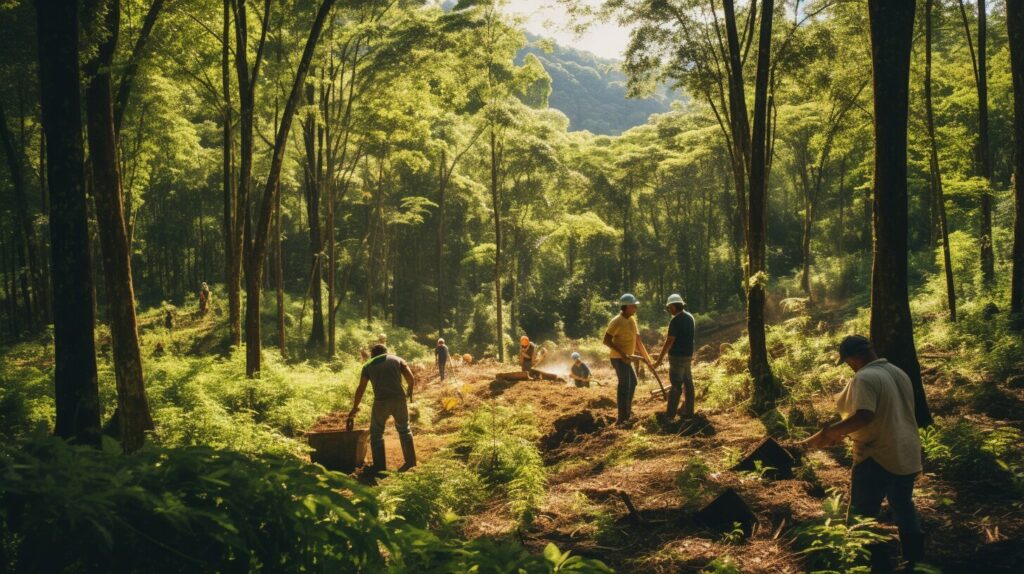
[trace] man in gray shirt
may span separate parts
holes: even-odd
[[[373,469],[378,472],[386,470],[385,446],[383,435],[387,420],[393,416],[406,464],[399,468],[400,473],[416,466],[416,456],[409,421],[407,398],[412,399],[415,382],[414,375],[406,362],[397,356],[387,354],[387,348],[382,344],[376,344],[371,350],[371,358],[362,368],[359,384],[355,392],[353,406],[348,417],[348,429],[352,429],[357,412],[368,382],[373,386],[374,400],[371,413],[370,440],[373,463]],[[401,381],[403,377],[409,386],[407,392],[403,391]]]
[[[898,367],[877,356],[871,342],[863,336],[852,335],[843,339],[839,346],[840,362],[845,363],[855,371],[854,379],[836,396],[838,409],[844,419],[826,427],[802,443],[809,448],[821,448],[841,443],[846,435],[853,440],[853,465],[851,483],[851,509],[857,514],[873,517],[879,513],[882,500],[887,499],[899,532],[903,556],[908,562],[906,571],[911,573],[923,554],[923,535],[913,499],[913,489],[916,476],[922,471],[921,448],[916,420],[913,390],[909,376]]]

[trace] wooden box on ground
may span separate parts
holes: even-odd
[[[334,431],[311,432],[306,435],[309,444],[312,448],[311,458],[312,462],[320,464],[327,469],[349,473],[364,465],[367,451],[369,436],[369,430],[356,430],[352,431],[338,430]]]

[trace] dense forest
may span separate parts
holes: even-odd
[[[556,1],[577,26],[607,20],[632,31],[621,61],[608,61],[529,35],[498,0],[79,0],[0,1],[0,559],[2,572],[340,571],[345,572],[879,572],[898,537],[910,570],[1014,572],[1024,556],[1024,0],[646,0]],[[906,378],[925,465],[913,492],[926,536],[922,561],[908,556],[905,524],[850,515],[850,469],[862,462],[855,448],[814,442],[839,418],[833,395],[860,379],[836,361],[840,338],[859,333]],[[356,414],[378,343],[407,361],[409,413],[420,462],[411,472],[345,474],[319,461],[314,435],[377,424],[368,407]],[[677,293],[694,318],[690,415],[664,418],[664,357],[665,301]],[[624,382],[605,328],[630,298],[639,297],[638,337],[646,346],[632,419],[611,420]],[[764,438],[783,445],[792,470],[765,459],[743,466]],[[595,385],[572,385],[571,352],[590,364]],[[523,363],[526,336],[539,347],[540,372]],[[729,495],[746,510],[735,517],[713,505]],[[388,462],[404,459],[388,426]]]

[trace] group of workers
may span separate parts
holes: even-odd
[[[691,366],[694,349],[695,322],[693,317],[686,309],[686,303],[679,294],[671,294],[666,303],[666,311],[671,315],[664,344],[656,359],[652,360],[640,337],[636,317],[639,301],[634,295],[627,293],[619,298],[619,313],[610,321],[603,338],[603,344],[609,348],[610,361],[617,378],[617,389],[618,425],[630,425],[632,418],[632,404],[637,384],[636,359],[643,359],[653,371],[668,357],[670,388],[667,398],[666,418],[671,419],[678,414],[688,418],[694,415],[695,394]],[[679,410],[679,401],[686,396],[682,411]]]
[[[882,500],[886,498],[896,523],[908,572],[912,571],[923,555],[924,537],[912,496],[916,476],[922,471],[921,446],[916,423],[913,388],[906,372],[877,355],[869,339],[855,334],[844,338],[839,345],[839,364],[847,364],[856,375],[836,397],[841,420],[822,429],[797,445],[806,449],[818,449],[840,444],[847,435],[852,439],[853,465],[851,483],[851,511],[864,516],[877,516]],[[629,292],[618,299],[619,310],[606,329],[603,340],[617,378],[617,426],[629,426],[632,421],[632,404],[637,383],[635,361],[642,358],[653,371],[668,357],[670,386],[667,399],[666,418],[693,416],[695,398],[691,366],[694,349],[695,322],[681,295],[672,294],[664,307],[671,316],[662,348],[653,361],[641,340],[636,315],[640,301]],[[373,385],[375,399],[371,416],[370,438],[374,469],[385,469],[383,430],[388,418],[394,417],[405,459],[401,471],[415,466],[416,462],[406,400],[412,398],[415,378],[407,363],[397,356],[387,354],[387,348],[381,341],[371,349],[371,358],[363,367],[348,421],[351,428],[368,381]],[[538,356],[538,347],[525,336],[520,341],[519,363],[524,371],[533,372]],[[577,386],[590,386],[590,369],[574,351],[570,377]],[[434,355],[442,381],[451,354],[443,339],[438,339]],[[401,388],[402,377],[409,384],[406,393]]]

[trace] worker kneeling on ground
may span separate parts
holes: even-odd
[[[685,402],[681,416],[693,416],[695,407],[695,394],[691,366],[694,349],[694,338],[695,322],[693,316],[685,310],[687,305],[679,294],[671,294],[666,304],[666,308],[672,315],[668,328],[668,334],[654,366],[656,368],[660,365],[667,353],[669,361],[669,375],[671,387],[667,399],[667,418],[671,419],[676,415],[680,399],[685,388]]]
[[[826,427],[800,444],[810,448],[821,448],[838,444],[849,434],[853,442],[853,465],[851,481],[851,511],[871,518],[878,515],[883,498],[887,499],[898,529],[904,559],[908,562],[906,571],[911,573],[923,554],[923,534],[913,499],[913,489],[916,476],[922,471],[921,447],[916,419],[913,388],[909,376],[900,368],[877,356],[869,340],[863,336],[852,335],[843,339],[839,346],[840,359],[855,371],[854,379],[836,396],[838,409],[844,419]]]
[[[387,347],[382,344],[377,344],[371,348],[371,359],[363,366],[359,384],[355,392],[353,406],[348,417],[348,429],[352,429],[356,414],[368,382],[372,384],[374,395],[370,427],[370,440],[374,471],[380,472],[386,470],[386,455],[383,435],[386,423],[389,418],[394,417],[395,426],[398,433],[405,463],[398,471],[404,471],[416,466],[416,457],[412,433],[410,428],[407,399],[412,400],[415,381],[413,373],[407,363],[398,356],[387,354]],[[407,392],[403,392],[401,381],[403,377],[409,386]]]
[[[522,371],[529,373],[531,378],[535,378],[535,374],[533,368],[537,352],[537,347],[535,343],[531,342],[529,338],[525,335],[521,337],[520,342],[521,346],[519,356],[519,360]]]
[[[610,359],[617,376],[617,395],[618,417],[617,424],[625,425],[631,418],[631,408],[637,382],[637,376],[631,362],[635,352],[639,351],[640,355],[649,362],[651,358],[639,337],[639,331],[635,316],[639,302],[634,295],[628,293],[619,298],[620,313],[610,321],[602,343],[610,349]]]
[[[577,352],[572,352],[571,357],[574,362],[570,370],[570,375],[577,388],[590,388],[590,379],[591,373],[589,368],[581,359],[581,355]]]

